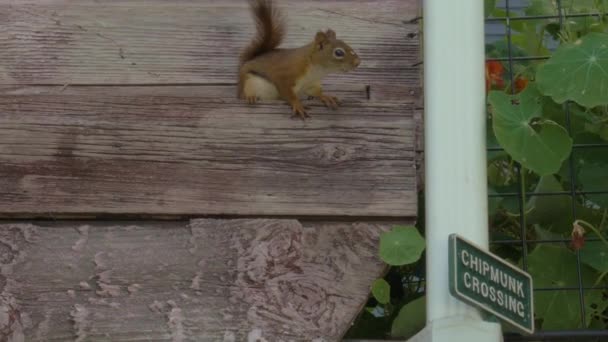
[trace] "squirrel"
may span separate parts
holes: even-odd
[[[293,117],[298,116],[303,120],[310,117],[305,106],[300,101],[300,95],[307,95],[309,99],[314,98],[319,99],[324,105],[333,109],[337,109],[339,101],[336,97],[324,94],[321,85],[321,80],[330,73],[344,73],[353,70],[359,66],[361,60],[357,53],[346,43],[336,38],[336,34],[331,28],[325,31],[319,30],[311,42],[303,46],[295,48],[277,48],[282,42],[285,35],[285,24],[284,19],[278,9],[274,7],[272,0],[250,0],[250,7],[255,20],[257,33],[252,41],[242,52],[239,59],[238,93],[237,97],[246,100],[249,105],[254,104],[259,100],[274,100],[281,99],[285,101],[292,107]]]

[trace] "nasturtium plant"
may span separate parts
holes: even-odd
[[[488,198],[488,213],[491,215],[495,213],[499,208],[501,204],[502,200],[502,198],[495,196],[493,196]],[[495,195],[499,194],[493,189],[491,188],[488,188],[488,194]]]
[[[598,130],[598,134],[604,141],[608,141],[608,124],[602,123],[601,125],[600,123],[600,128]]]
[[[490,16],[491,14],[494,10],[496,6],[496,0],[484,0],[484,12],[486,17]]]
[[[540,0],[531,0],[529,6],[526,7],[525,12],[526,15],[531,16],[554,15],[557,14],[557,7],[554,1]]]
[[[577,13],[593,13],[597,3],[605,2],[607,0],[560,0],[562,10],[568,10],[568,12],[572,14]],[[529,5],[524,12],[528,15],[558,15],[558,5],[557,1],[551,0],[531,0]]]
[[[608,33],[597,33],[593,32],[586,35],[573,42],[564,44],[557,48],[552,57],[538,68],[536,79],[539,89],[545,94],[552,97],[558,104],[567,101],[572,101],[589,108],[608,104]]]
[[[391,330],[391,336],[396,337],[409,338],[424,328],[426,321],[426,310],[425,303],[426,305],[425,295],[410,302],[402,307],[397,316],[393,322]]]
[[[574,156],[575,170],[575,180],[580,190],[591,192],[598,191],[608,191],[608,148],[587,148],[577,150]],[[608,208],[608,193],[604,194],[590,194],[586,196],[587,200],[604,208]],[[597,139],[583,140],[583,143],[600,144],[604,141],[596,138]]]
[[[528,272],[532,275],[535,288],[560,287],[565,288],[578,286],[577,259],[573,252],[559,245],[540,244],[528,256]],[[571,291],[565,290],[539,291],[534,292],[535,315],[543,321],[542,326],[543,330],[570,329],[580,328],[580,304],[579,297]],[[588,314],[593,311],[593,307],[602,301],[602,295],[600,291],[585,291],[585,310]],[[590,268],[585,265],[581,265],[581,270],[584,286],[592,286],[597,277],[596,273]],[[587,322],[591,322],[588,317]]]
[[[346,338],[379,338],[394,334],[399,336],[412,335],[424,327],[425,321],[424,304],[423,299],[406,300],[402,298],[394,299],[393,296],[402,296],[406,292],[419,293],[419,289],[423,287],[422,283],[419,278],[415,287],[411,288],[411,284],[405,285],[406,278],[399,275],[400,271],[411,269],[420,260],[425,247],[425,241],[415,226],[395,226],[392,230],[381,234],[379,252],[381,259],[393,267],[385,277],[377,279],[372,283],[371,292],[373,297],[357,319],[358,323],[347,333]],[[376,335],[380,331],[385,331],[384,335]],[[417,277],[408,277],[412,279]]]
[[[608,271],[608,246],[602,241],[590,241],[586,243],[580,251],[581,261],[590,266],[596,270],[603,273]]]
[[[410,264],[419,260],[423,251],[425,248],[425,240],[414,226],[396,226],[390,231],[382,234],[380,240],[380,256],[387,264],[395,266]]]
[[[380,304],[388,304],[390,300],[390,286],[386,280],[380,278],[376,279],[372,285],[372,289],[371,290],[374,297]]]
[[[608,148],[601,145],[608,143],[608,0],[527,0],[522,11],[514,5],[507,11],[504,1],[484,0],[486,18],[518,17],[516,20],[490,20],[487,25],[504,26],[505,36],[495,40],[500,29],[487,30],[485,76],[488,108],[486,133],[487,137],[488,219],[493,252],[521,267],[526,264],[533,278],[536,330],[608,329],[608,226],[608,194],[597,193],[608,190]],[[374,281],[371,297],[348,338],[370,339],[409,338],[425,326],[424,290],[425,266],[421,261],[425,241],[415,227],[397,227],[381,235],[379,256],[391,267],[383,279]],[[584,291],[585,327],[581,326],[581,311],[579,293],[579,263]],[[424,209],[419,207],[417,229],[424,231]],[[534,247],[528,254],[523,246]]]
[[[608,0],[561,0],[563,8],[567,9],[573,13],[589,13],[606,12],[608,9]],[[543,1],[547,2],[546,0],[535,0],[538,1]],[[555,1],[548,1],[548,2],[555,3]]]
[[[593,190],[608,191],[608,164],[594,163],[589,163],[584,165],[580,169],[579,176],[578,174],[579,181],[583,189],[588,190]],[[608,196],[597,196],[598,202],[597,204],[608,208]]]
[[[498,91],[489,92],[488,98],[491,108],[494,133],[498,142],[512,158],[527,168],[541,175],[548,175],[557,172],[570,153],[572,146],[572,140],[565,129],[553,121],[543,118],[542,113],[543,96],[539,93],[534,84],[531,84],[519,94],[511,95]]]
[[[535,195],[545,193],[558,193],[564,191],[563,186],[553,174],[541,177],[533,193],[527,204],[527,208],[529,213],[527,217],[528,223],[533,224],[541,224],[549,230],[555,232],[564,231],[568,232],[571,228],[568,223],[573,219],[570,212],[571,206],[571,199],[566,195],[542,196]]]
[[[539,225],[535,225],[534,228],[534,232],[537,239],[542,240],[559,240],[563,238],[563,235],[558,233],[553,232],[545,229]]]
[[[580,260],[583,287],[608,285],[608,195],[593,193],[608,190],[608,147],[598,146],[608,141],[608,16],[581,16],[543,19],[538,17],[561,14],[608,13],[608,0],[564,0],[560,1],[530,0],[523,13],[534,18],[509,23],[512,33],[510,43],[505,39],[489,44],[486,57],[495,60],[509,55],[520,59],[493,66],[491,70],[501,70],[500,76],[486,72],[491,130],[488,134],[488,146],[500,145],[506,153],[506,157],[494,152],[488,154],[488,192],[499,196],[489,200],[491,232],[493,237],[501,236],[516,240],[522,239],[525,232],[527,240],[551,240],[570,239],[569,243],[551,244],[539,243],[526,259],[520,249],[504,245],[496,249],[506,258],[519,253],[520,263],[527,262],[536,288],[545,288],[535,292],[535,310],[539,330],[561,330],[592,327],[607,329],[608,290],[584,290],[586,327],[581,327],[579,292],[570,290],[579,286],[578,265]],[[513,193],[517,194],[514,208],[506,209],[509,202]],[[575,142],[581,145],[590,144],[597,147],[573,149]],[[539,61],[534,57],[549,54],[549,59]],[[600,241],[585,241],[602,233]],[[506,11],[496,10],[493,15],[506,15]],[[506,210],[496,210],[497,205]],[[512,16],[521,15],[511,11]],[[512,48],[505,52],[505,46]],[[523,211],[518,210],[524,204]]]

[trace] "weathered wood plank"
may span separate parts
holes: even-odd
[[[114,96],[118,94],[125,96],[189,96],[209,99],[228,98],[234,97],[237,91],[235,85],[220,85],[158,86],[79,86],[75,85],[63,86],[14,86],[0,85],[0,95],[82,95],[87,96],[93,93],[97,96]],[[417,108],[421,108],[420,86],[375,85],[371,86],[360,84],[341,84],[329,83],[323,87],[325,91],[341,99],[370,100],[376,102],[386,101],[391,102],[399,102],[413,105]]]
[[[226,220],[202,219],[189,222],[128,222],[124,223],[68,222],[0,225],[0,292],[0,337],[14,341],[253,341],[256,336],[262,341],[339,341],[368,297],[371,282],[383,273],[385,266],[376,255],[379,233],[390,228],[391,224],[300,222],[295,220]]]
[[[312,120],[304,122],[290,118],[290,108],[277,102],[248,106],[237,100],[200,98],[192,96],[131,96],[84,94],[80,92],[72,95],[24,95],[0,96],[0,210],[5,215],[32,214],[36,216],[51,216],[55,214],[79,214],[224,215],[377,216],[412,217],[416,215],[415,175],[414,163],[415,127],[412,117],[416,111],[413,106],[401,103],[346,100],[337,112],[312,103]]]
[[[67,0],[26,1],[22,0],[0,0],[0,84],[184,84],[235,83],[237,59],[240,51],[251,39],[253,34],[253,22],[245,0],[203,1],[143,1],[135,0],[113,1],[81,0],[76,2]],[[352,73],[328,78],[327,82],[359,84],[388,84],[412,86],[419,86],[418,66],[414,66],[419,58],[418,24],[407,23],[417,14],[418,0],[340,0],[312,1],[284,0],[278,2],[288,16],[288,35],[284,46],[291,47],[308,43],[317,30],[331,27],[360,53],[363,62],[358,70]]]

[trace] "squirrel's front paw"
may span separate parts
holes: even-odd
[[[246,99],[247,103],[251,105],[253,104],[257,104],[256,103],[258,99],[257,96],[247,96]]]
[[[298,116],[296,117],[300,117],[303,121],[306,118],[310,118],[310,116],[307,112],[305,108],[302,104],[293,104],[292,107],[293,113],[292,118]]]
[[[322,95],[318,98],[325,104],[325,106],[329,107],[333,109],[337,109],[339,102],[339,101],[336,97],[332,96]]]

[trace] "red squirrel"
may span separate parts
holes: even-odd
[[[272,0],[250,0],[250,5],[256,24],[257,33],[252,41],[241,53],[239,63],[238,97],[246,100],[248,104],[253,104],[260,100],[272,100],[281,99],[285,101],[292,107],[293,116],[299,116],[302,120],[310,116],[300,100],[300,96],[306,95],[310,98],[316,98],[332,109],[337,109],[339,101],[336,97],[324,94],[321,85],[321,80],[330,73],[344,73],[353,70],[359,66],[361,60],[357,53],[345,42],[336,38],[336,33],[332,30],[318,31],[311,42],[298,48],[277,48],[282,42],[285,35],[285,22],[279,10],[275,8]]]

